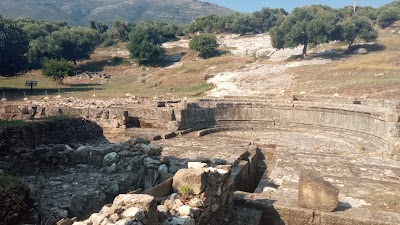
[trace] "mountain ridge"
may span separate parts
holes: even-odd
[[[0,15],[7,18],[17,18],[28,17],[41,20],[47,20],[65,21],[72,25],[78,25],[87,26],[91,19],[111,25],[113,21],[118,20],[138,22],[145,20],[158,20],[175,24],[180,25],[186,24],[199,16],[212,13],[219,15],[226,15],[235,11],[212,3],[195,0],[69,0],[41,0],[37,2],[30,0],[2,0],[0,3]]]

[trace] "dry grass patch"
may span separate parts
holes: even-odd
[[[295,80],[294,91],[297,92],[305,91],[314,94],[326,94],[330,95],[336,93],[346,96],[365,97],[392,99],[398,99],[400,95],[400,35],[391,31],[391,29],[379,29],[379,37],[377,45],[382,46],[383,50],[370,52],[364,55],[344,55],[346,57],[329,64],[299,67],[290,69],[290,72],[295,75]]]

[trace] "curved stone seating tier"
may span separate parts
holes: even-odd
[[[355,148],[362,148],[376,151],[382,153],[385,157],[398,159],[400,138],[399,131],[399,114],[397,109],[391,108],[374,107],[361,105],[350,105],[325,103],[305,102],[283,102],[257,101],[251,102],[247,101],[223,100],[203,100],[198,104],[203,108],[208,108],[213,109],[217,126],[233,129],[253,130],[274,129],[286,129],[291,130],[298,129],[302,129],[302,132],[309,132],[316,129],[320,135],[325,135],[335,137],[339,140],[347,141]]]

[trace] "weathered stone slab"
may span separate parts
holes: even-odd
[[[157,224],[157,204],[155,198],[149,195],[141,194],[120,194],[114,199],[113,203],[113,207],[118,207],[123,206],[127,208],[130,207],[135,207],[140,209],[144,211],[147,216],[147,221],[148,219],[149,224]]]
[[[201,169],[179,169],[173,178],[173,182],[172,187],[175,192],[179,192],[180,187],[183,186],[190,187],[192,194],[198,194],[202,193],[206,185],[206,179],[205,172]]]
[[[339,193],[338,189],[333,186],[328,182],[327,182],[320,177],[314,172],[304,170],[300,172],[299,188],[298,197],[298,205],[301,207],[318,210],[324,211],[328,212],[333,211],[338,207],[338,201]]]

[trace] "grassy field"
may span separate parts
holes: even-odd
[[[294,91],[297,92],[305,91],[309,93],[329,95],[336,93],[343,96],[366,97],[375,98],[398,99],[400,92],[400,35],[397,31],[400,26],[400,23],[391,28],[383,29],[378,29],[379,33],[379,39],[375,45],[362,45],[358,46],[368,48],[368,54],[350,54],[342,53],[345,49],[344,44],[336,57],[343,57],[333,63],[321,65],[299,67],[295,68],[290,71],[295,77]]]
[[[216,72],[230,69],[239,68],[242,63],[253,59],[247,59],[234,57],[227,54],[218,57],[207,59],[198,59],[196,53],[184,48],[178,48],[168,49],[168,54],[179,54],[182,56],[181,65],[176,67],[168,65],[164,65],[159,67],[140,67],[136,65],[132,59],[129,59],[123,45],[115,47],[97,49],[90,59],[79,63],[79,69],[83,71],[89,71],[112,75],[112,79],[105,79],[74,76],[64,79],[64,85],[59,86],[50,78],[43,76],[40,70],[30,71],[23,75],[15,77],[6,77],[0,76],[0,95],[4,94],[7,99],[20,99],[24,98],[24,91],[27,98],[42,97],[46,95],[58,95],[59,93],[64,97],[76,97],[89,98],[95,96],[101,98],[109,98],[124,97],[128,95],[151,97],[156,96],[169,98],[182,97],[202,96],[204,92],[211,89],[213,85],[206,82],[207,77]],[[34,80],[38,81],[38,86],[33,88],[33,97],[30,96],[30,88],[25,86],[25,80]]]
[[[64,97],[73,97],[90,98],[94,96],[100,98],[113,98],[129,96],[160,97],[164,98],[187,97],[200,97],[208,90],[213,88],[212,84],[206,83],[207,79],[216,74],[222,72],[240,70],[244,68],[246,64],[254,63],[257,59],[249,57],[237,57],[227,54],[208,59],[199,59],[196,53],[185,48],[177,47],[167,50],[167,54],[178,54],[182,56],[181,61],[174,65],[164,65],[157,67],[139,67],[130,59],[123,43],[113,47],[97,49],[90,59],[78,63],[80,70],[96,72],[103,74],[110,74],[112,78],[106,79],[83,77],[69,77],[64,80],[64,85],[59,86],[51,79],[43,76],[40,71],[30,71],[23,75],[16,77],[0,77],[0,95],[4,94],[7,99],[23,99],[25,94],[29,98],[60,94]],[[312,50],[338,50],[334,53],[309,57],[308,60],[317,57],[336,58],[334,62],[322,65],[314,65],[297,67],[287,69],[294,76],[293,88],[294,92],[305,92],[315,94],[332,95],[336,93],[342,96],[369,97],[374,98],[399,98],[400,90],[400,36],[397,32],[400,28],[400,22],[393,27],[382,30],[377,28],[380,35],[378,41],[373,45],[359,45],[354,47],[363,47],[368,49],[368,54],[345,54],[346,44],[340,43],[319,46]],[[38,86],[34,88],[32,97],[30,97],[30,89],[24,85],[26,80],[39,80]],[[256,63],[274,65],[266,60],[260,60]],[[301,60],[294,56],[289,60]],[[227,52],[226,48],[220,50]]]

